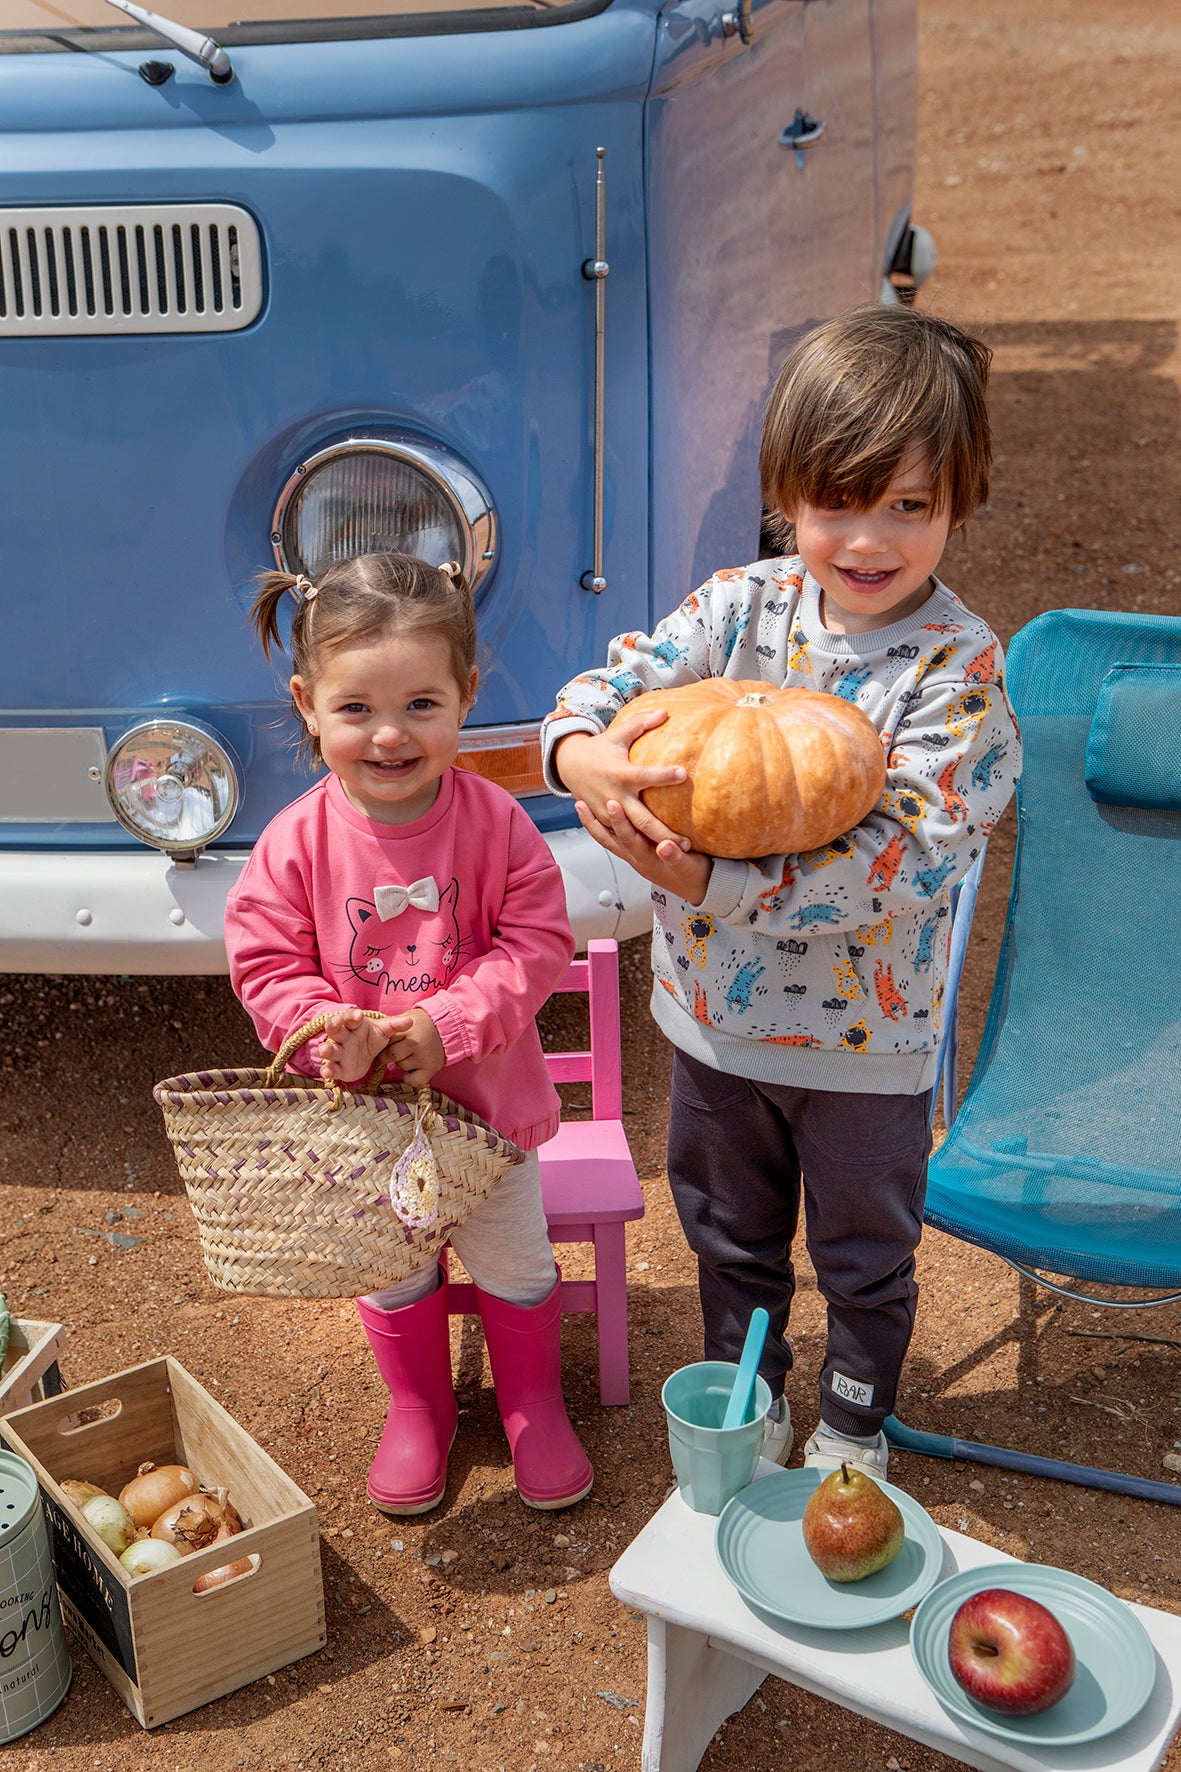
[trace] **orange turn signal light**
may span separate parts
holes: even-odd
[[[461,748],[456,759],[457,766],[479,774],[519,798],[546,793],[542,767],[542,751],[538,725],[529,724],[492,728],[465,730],[461,733]]]

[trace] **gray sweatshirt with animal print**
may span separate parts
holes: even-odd
[[[691,1056],[725,1072],[792,1086],[881,1094],[914,1094],[933,1087],[949,948],[951,890],[972,863],[1011,798],[1020,770],[1020,734],[1004,688],[1002,653],[995,634],[939,581],[921,609],[892,626],[856,636],[831,632],[821,621],[821,590],[799,558],[783,558],[717,574],[658,625],[653,634],[627,633],[611,642],[605,667],[582,674],[565,687],[543,728],[547,781],[554,793],[566,792],[551,759],[557,741],[570,732],[600,732],[640,692],[722,676],[831,693],[859,706],[878,729],[888,760],[886,787],[878,804],[855,829],[810,853],[716,860],[704,901],[696,907],[653,887],[653,1016],[671,1041]]]

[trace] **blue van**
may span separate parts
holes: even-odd
[[[541,790],[537,728],[559,687],[625,628],[646,627],[714,569],[757,557],[760,519],[756,457],[762,403],[778,363],[804,327],[856,301],[904,296],[932,259],[929,238],[909,223],[915,113],[916,0],[443,0],[428,12],[381,0],[256,0],[246,21],[224,0],[172,0],[166,15],[120,0],[0,0],[0,452],[5,490],[0,691],[0,971],[219,973],[224,896],[264,823],[299,791],[283,675],[264,663],[245,622],[256,573],[275,562],[314,578],[333,559],[379,547],[462,560],[475,588],[487,667],[462,758],[520,795],[563,866],[577,936],[629,936],[648,922],[648,888],[583,836],[568,806]]]

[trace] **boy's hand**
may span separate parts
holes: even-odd
[[[701,904],[708,888],[713,868],[713,858],[682,846],[683,839],[663,839],[654,843],[632,824],[618,800],[608,799],[603,819],[598,818],[585,801],[575,800],[576,811],[583,826],[600,845],[626,862],[642,877],[693,905]]]
[[[352,1006],[330,1015],[321,1044],[321,1073],[325,1080],[348,1081],[367,1076],[379,1054],[384,1051],[388,1060],[399,1065],[405,1081],[414,1088],[426,1086],[446,1062],[443,1045],[433,1022],[423,1009],[416,1009],[408,1014],[377,1019],[365,1017],[360,1009]]]
[[[622,711],[601,734],[571,733],[560,740],[554,751],[554,765],[567,789],[588,808],[596,821],[604,827],[611,825],[607,802],[618,804],[630,826],[652,845],[670,841],[683,851],[690,849],[689,840],[668,828],[650,812],[640,797],[642,788],[671,785],[684,781],[687,773],[682,766],[640,767],[629,762],[628,749],[642,733],[665,722],[669,718],[665,709],[655,709],[633,717]],[[590,824],[585,827],[597,836]]]

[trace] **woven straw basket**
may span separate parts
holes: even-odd
[[[525,1154],[472,1112],[434,1091],[375,1081],[386,1069],[383,1056],[359,1090],[351,1091],[284,1072],[289,1055],[327,1024],[323,1015],[292,1034],[267,1069],[208,1070],[169,1078],[153,1086],[198,1225],[204,1263],[215,1286],[230,1293],[305,1298],[352,1297],[388,1286],[427,1264],[507,1169]],[[405,1180],[397,1187],[399,1210],[391,1202],[393,1170],[418,1131],[435,1159],[427,1190],[407,1202]]]

